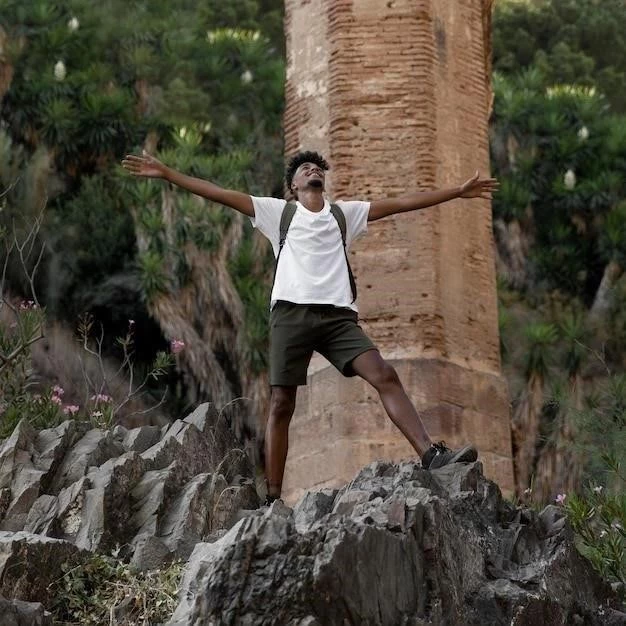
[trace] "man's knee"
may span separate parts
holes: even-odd
[[[400,380],[395,368],[386,361],[383,361],[374,373],[371,383],[376,389],[380,391],[391,387],[401,385]]]
[[[295,409],[295,389],[278,387],[273,387],[272,390],[270,402],[270,419],[285,421],[289,421],[291,418]]]

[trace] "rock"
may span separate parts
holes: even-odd
[[[120,554],[143,567],[157,566],[175,558],[186,558],[197,542],[233,524],[238,508],[258,506],[251,464],[212,405],[203,404],[187,417],[163,428],[148,426],[128,429],[118,425],[109,430],[93,429],[87,423],[68,421],[54,428],[37,432],[23,419],[0,447],[0,530],[19,532],[23,530],[69,541],[81,549],[106,552],[120,546]]]
[[[25,602],[18,600],[10,600],[0,596],[0,614],[2,617],[2,626],[53,626],[51,614],[46,611],[41,603],[29,602]]]
[[[111,431],[103,431],[99,429],[92,429],[87,432],[65,456],[52,482],[51,489],[52,493],[57,493],[64,488],[79,480],[86,475],[91,467],[98,467],[110,459],[118,457],[125,452],[123,446],[116,440]]]
[[[361,471],[347,486],[337,492],[307,493],[292,511],[280,503],[239,520],[229,531],[211,543],[198,543],[191,555],[183,578],[178,605],[169,625],[231,624],[252,625],[304,624],[384,626],[434,624],[464,625],[567,625],[577,623],[600,626],[607,615],[616,620],[620,609],[610,588],[599,580],[588,562],[577,553],[569,528],[561,523],[560,511],[549,507],[539,515],[531,511],[516,511],[502,500],[498,487],[483,477],[481,464],[456,464],[430,473],[411,463],[391,464],[374,463]]]
[[[36,436],[36,432],[30,425],[26,419],[22,419],[18,424],[9,438],[3,442],[0,452],[0,488],[4,488],[11,487],[14,479],[20,468],[24,465],[29,466]]]
[[[153,535],[147,534],[143,534],[135,538],[131,563],[134,567],[140,570],[153,570],[158,568],[165,563],[169,562],[174,558],[172,552],[164,542],[159,538]]]
[[[143,452],[159,441],[161,434],[161,429],[156,426],[147,426],[138,427],[126,432],[122,442],[125,449],[135,451],[139,453]]]
[[[29,601],[42,602],[45,606],[50,597],[49,585],[62,575],[61,567],[65,563],[80,563],[85,554],[69,542],[24,532],[12,532],[0,531],[0,593],[6,597]]]
[[[337,490],[326,489],[316,492],[307,492],[294,508],[294,520],[298,531],[301,532],[306,528],[311,526],[326,515],[331,512],[337,494]]]
[[[132,539],[132,529],[128,524],[131,514],[131,492],[145,471],[145,462],[136,452],[128,452],[116,459],[110,459],[99,468],[91,470],[87,477],[92,487],[85,491],[80,525],[75,542],[78,547],[88,550],[105,550],[114,548],[116,544],[124,544]]]

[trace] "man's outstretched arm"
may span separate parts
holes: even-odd
[[[161,178],[186,190],[215,202],[228,206],[250,217],[254,217],[253,203],[250,195],[237,191],[224,189],[208,181],[183,174],[167,166],[144,151],[141,156],[127,155],[121,165],[128,171],[135,176],[154,178]]]
[[[491,194],[498,190],[498,181],[492,178],[480,179],[478,170],[473,177],[458,187],[424,192],[417,192],[400,197],[374,201],[371,202],[367,221],[373,221],[391,215],[421,209],[448,201],[457,198],[478,198],[491,199]]]

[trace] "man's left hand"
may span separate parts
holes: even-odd
[[[492,193],[498,190],[499,184],[495,178],[481,179],[477,170],[474,176],[461,185],[460,190],[460,197],[465,198],[474,198],[479,197],[485,199],[491,199]]]

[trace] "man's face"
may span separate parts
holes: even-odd
[[[297,191],[302,191],[308,187],[316,189],[324,190],[325,182],[325,172],[321,167],[313,163],[306,162],[299,166],[294,175],[292,183],[292,188],[294,185]]]

